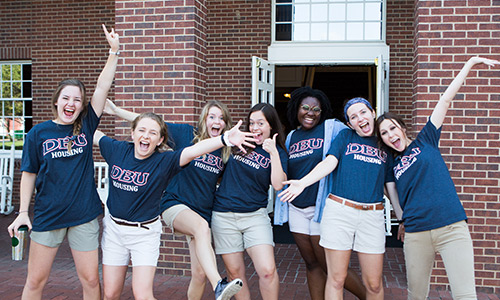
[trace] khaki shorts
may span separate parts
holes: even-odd
[[[240,252],[251,247],[264,244],[274,246],[271,222],[266,208],[262,208],[254,212],[246,213],[220,212],[213,212],[211,225],[214,239],[215,250],[216,254],[226,254]]]
[[[320,237],[320,245],[325,248],[335,250],[353,250],[360,253],[375,254],[383,254],[385,251],[385,231],[384,210],[359,210],[339,203],[327,198],[326,200],[322,218],[320,225],[321,232]]]
[[[94,220],[80,225],[48,231],[31,231],[30,237],[32,240],[42,245],[53,248],[59,247],[67,234],[70,249],[81,251],[92,251],[97,249],[99,245],[99,224],[96,217]]]
[[[183,204],[176,204],[163,211],[162,215],[162,219],[163,219],[167,227],[170,228],[175,235],[184,235],[184,234],[176,232],[174,228],[173,223],[175,219],[181,211],[186,210],[186,209],[191,210],[189,207]],[[188,243],[190,243],[192,238],[193,237],[189,235],[185,235]]]

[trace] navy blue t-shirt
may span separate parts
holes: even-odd
[[[211,153],[196,158],[171,180],[162,198],[161,212],[177,204],[184,204],[196,212],[210,224],[215,191],[218,179],[224,169],[224,165],[221,156],[222,149],[219,149]],[[169,128],[169,134],[171,134],[176,145],[183,147],[191,145],[194,137],[193,133],[194,127],[184,124],[168,124]]]
[[[101,153],[109,166],[109,193],[107,201],[107,206],[111,215],[124,220],[136,222],[142,222],[155,218],[161,213],[160,208],[160,204],[162,193],[165,189],[170,179],[181,170],[179,163],[181,151],[168,151],[161,153],[156,151],[149,157],[145,159],[137,159],[134,155],[134,144],[129,142],[115,140],[108,137],[102,137],[99,142]]]
[[[235,154],[230,157],[227,163],[219,188],[216,192],[213,210],[220,212],[233,212],[240,213],[253,212],[261,208],[267,207],[268,201],[268,192],[271,181],[271,164],[270,155],[258,144],[253,151],[246,155]],[[281,147],[277,146],[282,166],[285,173],[287,172],[287,153]]]
[[[92,152],[93,135],[99,123],[99,119],[90,104],[87,113],[82,120],[81,133],[73,140],[71,152],[67,150],[68,141],[73,135],[73,125],[61,125],[51,121],[46,121],[35,126],[27,133],[22,156],[21,171],[37,174],[33,226],[33,231],[47,231],[79,225],[89,222],[102,213],[102,206],[96,190]]]
[[[403,212],[404,225],[407,232],[417,232],[435,229],[467,219],[465,212],[457,194],[455,187],[438,147],[441,129],[437,129],[429,120],[417,137],[400,156],[395,159],[394,173],[400,202]]]
[[[378,148],[376,137],[361,137],[353,129],[347,129],[340,132],[332,143],[327,155],[334,155],[339,161],[337,167],[333,173],[333,181],[331,193],[344,198],[363,203],[375,203],[383,201],[384,184],[387,182],[394,182],[393,174],[391,168],[393,161],[392,156],[388,155],[386,149],[382,150]]]
[[[324,122],[309,130],[299,129],[293,132],[290,142],[288,162],[288,179],[300,179],[309,173],[318,163],[322,161],[324,142]],[[315,205],[319,185],[319,181],[308,187],[298,196],[292,201],[293,205],[300,208],[304,208]]]

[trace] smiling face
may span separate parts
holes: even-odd
[[[374,133],[375,117],[375,112],[369,108],[363,103],[355,103],[349,107],[347,111],[348,125],[357,132],[358,135],[364,137],[370,136]]]
[[[155,151],[157,146],[161,144],[164,138],[161,135],[161,129],[159,124],[154,120],[150,118],[145,117],[138,121],[136,127],[132,130],[131,134],[134,145],[134,154],[135,158],[140,159],[145,159],[152,155]]]
[[[206,126],[210,137],[216,137],[222,134],[222,133],[225,128],[226,124],[223,117],[223,113],[220,108],[216,107],[217,106],[212,106],[209,110],[208,114],[206,118]]]
[[[71,85],[66,85],[61,91],[54,105],[56,106],[57,116],[55,120],[56,123],[64,125],[68,125],[73,124],[83,110],[83,106],[82,93],[79,87]]]
[[[270,137],[271,133],[271,127],[269,123],[265,117],[262,111],[256,111],[250,114],[249,127],[250,132],[256,134],[255,139],[257,139],[256,145],[262,145],[264,140]]]
[[[301,102],[298,110],[297,117],[298,121],[303,129],[308,130],[312,129],[318,124],[321,117],[321,105],[318,99],[311,97],[305,97]]]
[[[406,130],[401,128],[399,124],[391,119],[385,119],[380,123],[379,128],[379,133],[380,137],[385,144],[398,152],[403,152],[409,144],[409,140],[406,134]]]

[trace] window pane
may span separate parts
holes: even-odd
[[[381,38],[381,23],[365,23],[365,40],[380,40]]]
[[[347,26],[347,40],[362,40],[363,38],[363,23],[348,23]]]
[[[31,80],[31,65],[25,64],[24,64],[22,68],[22,73],[23,77],[22,80]]]
[[[12,85],[12,97],[15,98],[21,98],[21,82],[13,82]]]
[[[2,85],[2,98],[11,98],[11,87],[10,82],[3,82]]]
[[[310,39],[309,36],[309,24],[296,24],[294,25],[293,40],[296,41],[307,41]]]
[[[276,40],[279,41],[291,41],[292,34],[291,31],[292,25],[290,24],[277,24],[276,27]]]
[[[327,23],[313,23],[311,26],[311,40],[318,41],[322,41],[327,40]]]
[[[32,88],[32,83],[30,82],[23,82],[22,85],[22,98],[31,98],[32,96],[31,90]]]
[[[334,4],[329,6],[329,20],[334,21],[345,21],[346,17],[346,5],[344,4]]]
[[[345,39],[345,23],[334,23],[329,25],[329,40],[334,41],[344,41]]]
[[[2,65],[2,81],[11,80],[11,65]]]
[[[19,65],[12,65],[12,74],[13,80],[21,80],[21,66]]]
[[[17,116],[23,116],[24,111],[23,110],[23,101],[14,101],[14,115]]]
[[[314,4],[316,5],[312,5],[311,9],[312,13],[312,21],[316,22],[317,21],[327,21],[328,14],[327,5],[325,4]]]
[[[292,5],[281,5],[276,7],[276,22],[291,22],[292,20]]]
[[[352,21],[364,20],[363,19],[363,4],[361,3],[354,3],[350,4],[347,4],[347,20]]]
[[[365,6],[365,20],[370,20],[377,21],[382,20],[382,11],[381,13],[382,5],[379,3],[367,3]]]
[[[309,22],[310,20],[310,5],[296,5],[295,8],[294,17],[294,21],[299,22]]]
[[[276,3],[290,3],[293,1],[291,0],[276,0]]]

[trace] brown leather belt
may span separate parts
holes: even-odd
[[[345,199],[339,197],[331,194],[327,196],[332,200],[342,204],[356,209],[363,210],[382,210],[384,209],[384,205],[383,203],[363,204],[362,204]]]
[[[126,226],[135,227],[144,228],[149,230],[149,228],[150,227],[144,226],[155,222],[159,219],[159,215],[155,218],[144,222],[131,222],[118,220],[110,216],[111,218],[116,224]]]

